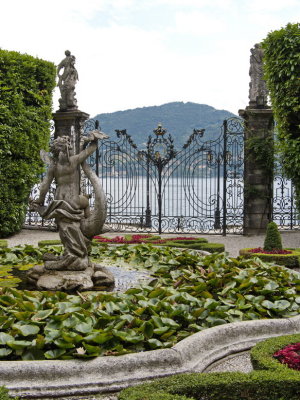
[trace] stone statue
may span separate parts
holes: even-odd
[[[268,90],[267,89],[265,80],[263,78],[263,50],[260,44],[255,44],[254,48],[251,49],[250,64],[249,76],[250,74],[249,94],[250,106],[266,107],[267,105]]]
[[[75,92],[75,86],[78,79],[78,73],[75,67],[75,60],[76,62],[75,55],[74,57],[68,49],[65,52],[66,57],[61,61],[57,67],[58,82],[58,86],[60,90],[61,94],[61,98],[59,99],[60,109],[62,111],[72,110],[77,109],[77,101],[75,97],[76,93]],[[63,69],[62,73],[59,72]]]
[[[40,187],[40,194],[38,199],[31,201],[31,209],[36,210],[45,219],[55,218],[61,240],[64,247],[64,254],[58,257],[51,254],[45,254],[43,269],[34,267],[28,275],[32,282],[36,280],[38,288],[69,290],[76,288],[91,289],[96,281],[100,279],[111,285],[114,280],[111,274],[101,268],[97,270],[87,256],[91,238],[102,230],[106,216],[106,200],[104,192],[97,176],[85,161],[97,148],[98,140],[108,138],[106,134],[95,129],[88,136],[83,138],[81,142],[81,150],[78,154],[74,154],[69,136],[62,136],[55,139],[51,147],[52,159],[48,158],[49,167]],[[79,167],[90,180],[95,190],[95,209],[90,212],[88,199],[79,193]],[[45,197],[53,180],[56,180],[56,190],[54,200],[47,206],[43,206]],[[45,282],[49,277],[49,271],[62,271],[51,275],[55,275],[55,285]],[[82,271],[82,275],[87,282],[82,286],[81,279],[77,280],[75,272]],[[43,158],[48,159],[44,151]],[[70,271],[72,279],[70,283]]]

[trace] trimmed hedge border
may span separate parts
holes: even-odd
[[[255,370],[248,374],[236,372],[200,374],[186,374],[159,379],[152,382],[125,389],[119,394],[119,400],[168,400],[173,398],[179,400],[239,400],[243,399],[252,400],[295,400],[299,399],[300,393],[300,372],[292,369],[281,363],[272,356],[277,351],[288,345],[300,342],[300,334],[295,334],[270,338],[255,345],[250,352],[251,361]]]
[[[272,254],[256,253],[252,253],[250,252],[251,248],[244,248],[239,251],[240,256],[244,256],[248,258],[255,257],[257,257],[266,262],[271,262],[290,268],[296,268],[300,267],[300,254],[299,250],[287,249],[292,251],[292,253],[290,254]]]
[[[7,240],[3,239],[0,239],[0,248],[3,248],[8,247],[8,243]]]
[[[300,334],[294,334],[292,335],[286,335],[274,338],[270,338],[259,343],[253,347],[250,353],[251,359],[252,364],[255,370],[263,370],[286,371],[294,371],[286,365],[281,363],[272,356],[277,351],[291,344],[298,343],[300,342]],[[295,371],[296,372],[300,375],[300,371]]]
[[[0,400],[18,400],[18,398],[14,397],[10,397],[9,394],[9,392],[7,388],[3,386],[0,386]]]
[[[56,240],[52,239],[54,240],[43,240],[38,242],[38,246],[40,247],[51,246],[58,245],[62,245],[62,244],[61,240],[57,239]]]
[[[214,373],[204,374],[186,374],[159,379],[152,382],[125,389],[119,395],[118,400],[167,400],[171,399],[184,400],[243,400],[299,400],[300,394],[300,375],[298,371],[255,371],[248,374],[237,372]]]

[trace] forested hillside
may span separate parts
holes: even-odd
[[[113,138],[115,129],[126,129],[128,134],[132,136],[134,142],[140,147],[144,147],[148,137],[153,131],[159,123],[173,136],[176,148],[180,148],[187,140],[193,132],[193,129],[205,129],[205,137],[207,140],[217,138],[220,134],[220,128],[224,120],[235,115],[225,110],[219,110],[207,105],[188,102],[173,102],[157,106],[145,107],[103,114],[98,114],[95,118],[99,120],[102,131],[108,134]]]

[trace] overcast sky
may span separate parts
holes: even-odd
[[[0,45],[2,49],[17,51],[58,63],[64,58],[64,50],[69,49],[75,56],[79,79],[76,88],[79,109],[93,116],[98,113],[111,112],[145,106],[158,105],[174,101],[188,101],[210,105],[218,109],[225,109],[234,113],[248,105],[249,69],[250,48],[256,43],[264,39],[269,32],[285,26],[288,22],[295,23],[300,21],[300,0],[59,0],[8,0],[1,3]],[[54,100],[54,110],[58,110],[58,90],[56,89]]]

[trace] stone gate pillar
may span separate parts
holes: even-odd
[[[264,141],[269,144],[272,143],[273,133],[273,113],[271,109],[260,109],[247,107],[246,110],[239,110],[239,115],[245,120],[245,143],[244,166],[244,234],[247,235],[264,233],[272,215],[273,183],[273,174],[268,173],[260,164],[257,160],[256,154],[247,147],[247,142],[253,138],[266,139],[271,138],[271,140]],[[264,151],[263,147],[261,150]]]
[[[273,165],[266,169],[262,161],[264,156],[270,149],[263,146],[264,142],[267,146],[271,146],[271,151],[273,151],[273,130],[274,126],[273,117],[273,113],[267,102],[268,93],[265,82],[263,78],[263,51],[260,44],[256,44],[251,50],[250,63],[249,106],[244,110],[239,110],[239,114],[244,120],[245,124],[244,187],[244,235],[257,234],[264,233],[272,215],[273,183]],[[255,152],[251,143],[260,143],[262,146]]]
[[[86,113],[76,109],[72,110],[63,111],[59,110],[53,114],[53,118],[55,125],[55,131],[54,138],[61,136],[70,136],[75,145],[75,150],[77,154],[79,151],[79,146],[81,130],[85,121],[89,118],[89,114]]]

